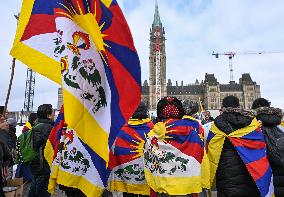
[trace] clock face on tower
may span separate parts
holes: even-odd
[[[159,37],[160,36],[160,32],[161,31],[157,30],[154,32],[154,36]]]

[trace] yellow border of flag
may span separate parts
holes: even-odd
[[[32,69],[37,72],[45,76],[55,82],[59,84],[61,84],[62,80],[61,79],[61,75],[60,62],[56,61],[55,60],[36,50],[26,45],[20,41],[21,38],[29,21],[35,0],[24,0],[23,2],[18,24],[17,30],[15,38],[12,49],[11,48],[10,55],[11,55],[18,60],[27,65]]]
[[[91,115],[82,103],[67,90],[63,88],[64,103],[65,119],[68,124],[68,127],[73,128],[77,133],[80,139],[86,144],[103,159],[108,162],[109,157],[108,144],[108,140],[109,134],[102,128],[100,126],[96,120]]]

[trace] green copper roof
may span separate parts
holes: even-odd
[[[161,26],[162,26],[162,24],[160,18],[158,7],[158,5],[157,0],[155,6],[155,11],[153,25],[154,27]]]

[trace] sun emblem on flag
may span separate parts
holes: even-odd
[[[165,122],[159,122],[155,124],[153,129],[148,133],[148,136],[151,137],[158,139],[164,142],[165,143],[167,143],[167,140],[171,138],[173,138],[165,134],[173,132],[178,131],[174,129],[170,129],[170,128],[175,125],[168,125],[168,124],[171,120],[170,118],[169,120],[164,123]],[[156,144],[155,142],[154,145]]]
[[[99,3],[98,1],[78,0],[69,0],[71,1],[64,0],[60,0],[59,2],[58,0],[59,7],[60,8],[56,9],[56,14],[61,17],[66,17],[73,21],[87,33],[88,33],[96,47],[100,55],[105,63],[106,63],[105,56],[105,47],[109,47],[104,41],[104,37],[108,36],[102,32],[105,23],[102,23],[100,26],[97,21],[97,7]],[[76,48],[73,42],[73,46],[71,43],[68,47],[72,49],[75,53],[79,53],[77,49],[78,49],[78,45]],[[77,35],[76,34],[74,41],[76,41],[79,37],[84,38]]]
[[[143,156],[143,153],[145,141],[140,137],[136,135],[135,136],[136,139],[131,141],[135,144],[133,145],[134,144],[129,145],[131,146],[133,150],[132,150],[129,152],[136,153],[136,155],[132,157],[133,159],[138,158]]]

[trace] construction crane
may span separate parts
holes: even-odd
[[[156,106],[161,99],[161,68],[160,59],[161,61],[161,56],[159,40],[160,34],[160,29],[157,28],[154,34],[156,38],[155,48],[155,52],[156,62],[155,61],[156,67]]]
[[[232,60],[236,55],[254,55],[269,54],[284,53],[284,52],[278,51],[272,51],[270,52],[266,51],[262,51],[254,52],[256,51],[246,52],[229,52],[217,53],[213,51],[212,54],[214,56],[217,58],[219,58],[219,56],[227,56],[229,60],[230,79],[230,83],[232,81],[234,81],[233,69],[233,65]]]

